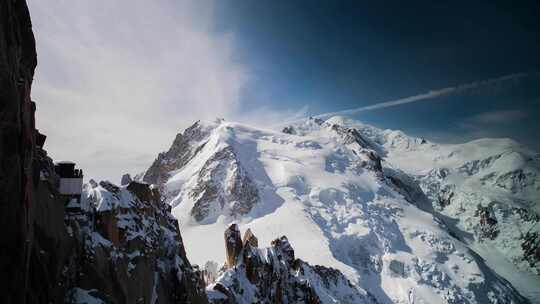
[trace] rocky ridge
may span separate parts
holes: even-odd
[[[422,139],[408,136],[401,131],[383,130],[346,119],[338,119],[340,123],[351,128],[356,128],[384,151],[383,164],[386,173],[392,172],[397,178],[397,182],[402,184],[401,188],[415,194],[412,201],[422,209],[431,213],[445,223],[449,232],[459,239],[473,246],[501,274],[516,271],[509,266],[502,267],[499,257],[518,267],[523,272],[514,276],[526,278],[529,273],[538,276],[534,284],[529,278],[533,290],[535,284],[540,284],[538,277],[540,264],[540,206],[538,202],[540,195],[540,155],[509,139],[482,139],[463,144],[448,145],[432,143]],[[513,281],[518,285],[527,285],[520,281]]]
[[[66,222],[68,233],[81,245],[72,264],[77,270],[74,277],[68,279],[73,285],[67,296],[68,302],[80,303],[82,297],[91,297],[104,303],[201,303],[205,303],[204,286],[199,273],[192,268],[186,257],[177,221],[170,215],[170,207],[162,202],[158,191],[149,185],[133,181],[125,186],[118,186],[104,181],[97,184],[86,184],[80,202],[73,200],[67,205]]]
[[[30,93],[36,61],[35,43],[27,5],[23,0],[0,1],[0,227],[4,233],[0,239],[0,271],[3,282],[0,286],[1,303],[207,303],[201,277],[187,260],[176,220],[169,214],[170,208],[161,201],[159,193],[147,184],[125,181],[126,185],[121,188],[107,182],[96,183],[92,181],[86,187],[81,198],[75,193],[61,193],[62,179],[44,148],[46,137],[35,128],[36,103],[31,100]]]
[[[242,240],[237,224],[232,224],[225,232],[225,246],[227,254],[226,264],[215,281],[206,288],[211,302],[216,304],[243,303],[308,303],[312,304],[327,303],[376,303],[375,299],[367,292],[358,288],[349,282],[342,273],[337,270],[317,265],[313,266],[295,257],[293,249],[285,236],[275,239],[269,248],[258,248],[258,241],[250,229],[246,231]]]
[[[231,217],[240,217],[249,213],[253,208],[259,199],[260,194],[254,182],[238,159],[235,150],[228,144],[216,146],[216,135],[213,131],[224,121],[219,119],[214,122],[203,122],[199,121],[177,135],[170,149],[166,152],[160,153],[148,170],[144,174],[141,180],[156,184],[164,194],[166,202],[174,206],[187,201],[192,202],[190,213],[193,219],[201,223],[207,223],[214,222],[220,214],[226,214]],[[197,163],[197,168],[192,176],[180,176],[175,179],[171,179],[171,173],[180,171],[189,163]],[[187,190],[178,185],[186,182],[184,178],[189,179],[188,183],[194,186]]]

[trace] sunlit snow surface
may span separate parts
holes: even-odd
[[[475,140],[464,144],[437,144],[430,142],[421,143],[419,139],[410,137],[399,131],[378,129],[352,120],[337,118],[340,123],[358,129],[382,146],[386,153],[385,166],[401,170],[417,179],[423,190],[432,200],[436,200],[437,192],[445,188],[453,189],[452,204],[441,208],[434,204],[437,213],[450,220],[446,221],[452,231],[466,241],[468,245],[484,259],[489,266],[508,280],[524,295],[536,303],[540,303],[540,264],[533,268],[523,258],[521,247],[523,240],[522,236],[528,232],[540,232],[539,216],[540,210],[540,154],[525,147],[510,139],[504,138],[487,138]],[[486,239],[480,241],[473,236],[478,227],[478,218],[475,213],[479,204],[483,206],[491,206],[498,221],[499,234],[494,240]],[[528,211],[527,215],[536,219],[525,219],[514,211],[524,209]],[[441,178],[441,171],[447,176]]]
[[[357,166],[365,158],[357,144],[345,144],[340,136],[329,127],[332,123],[349,124],[353,123],[337,116],[321,126],[312,120],[296,125],[294,135],[227,122],[208,123],[203,126],[209,130],[208,136],[201,141],[201,150],[182,168],[172,173],[165,189],[175,195],[170,198],[174,216],[178,218],[188,257],[192,263],[203,265],[210,260],[222,263],[225,259],[223,232],[230,223],[237,222],[243,232],[249,227],[258,238],[260,246],[267,246],[275,238],[285,234],[295,250],[296,256],[312,264],[318,264],[339,269],[354,283],[373,294],[382,303],[489,303],[493,300],[520,301],[510,285],[487,267],[479,256],[471,252],[465,244],[451,237],[441,222],[408,202],[385,177],[370,169]],[[252,210],[245,216],[232,216],[226,208],[215,208],[206,221],[198,222],[190,215],[195,201],[189,194],[198,181],[197,174],[216,152],[230,146],[248,176],[256,185],[260,199]],[[398,167],[408,173],[420,175],[437,166],[457,166],[461,160],[459,152],[467,156],[485,152],[475,144],[463,145],[462,149],[448,157],[452,147],[424,144],[397,131],[383,131],[357,123],[362,129],[362,134],[374,142],[385,162],[384,167]],[[227,190],[230,174],[224,166],[220,184]],[[415,149],[426,149],[414,154]],[[490,141],[485,149],[490,150]]]

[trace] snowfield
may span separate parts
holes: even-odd
[[[537,269],[524,260],[520,237],[527,231],[538,231],[539,157],[509,140],[481,140],[461,145],[438,145],[421,139],[409,137],[399,131],[382,130],[340,117],[334,117],[326,121],[311,119],[291,126],[284,131],[261,129],[227,121],[199,122],[190,128],[189,135],[177,137],[171,151],[181,146],[180,152],[161,154],[145,175],[165,176],[164,180],[158,183],[173,208],[172,213],[179,221],[188,257],[192,263],[203,265],[208,261],[224,262],[223,231],[232,223],[237,223],[242,231],[251,229],[263,247],[279,236],[286,235],[297,256],[306,262],[338,269],[353,283],[375,296],[380,303],[526,303],[525,295],[534,302],[540,299],[540,283]],[[490,214],[499,219],[498,226],[484,226]],[[478,204],[489,207],[480,220]],[[519,287],[521,273],[529,279]],[[505,264],[497,263],[497,259],[505,260]],[[512,211],[519,207],[525,211]]]

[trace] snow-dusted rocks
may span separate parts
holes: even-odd
[[[248,214],[252,209],[259,199],[259,193],[250,176],[239,162],[237,154],[230,144],[226,141],[227,131],[219,127],[223,120],[219,120],[209,123],[197,122],[182,133],[178,134],[169,150],[160,154],[149,169],[145,173],[143,179],[144,181],[158,185],[164,194],[167,202],[174,206],[182,202],[190,205],[190,211],[191,219],[201,223],[208,223],[215,222],[219,216],[224,215],[234,218]]]
[[[225,245],[226,253],[227,257],[226,262],[227,267],[232,267],[237,264],[237,259],[242,249],[242,241],[241,237],[240,232],[236,224],[232,224],[224,233]]]
[[[225,232],[227,259],[227,264],[214,283],[210,284],[206,289],[211,303],[233,303],[244,304],[259,303],[304,303],[308,304],[329,303],[376,303],[374,299],[366,292],[352,285],[338,270],[317,265],[313,266],[295,257],[294,251],[285,236],[274,240],[269,248],[259,249],[255,243],[256,239],[252,232],[246,231],[244,240],[240,240],[240,232],[236,224],[232,224]]]
[[[216,216],[224,213],[233,217],[248,214],[259,199],[257,189],[238,161],[234,152],[229,146],[220,150],[207,160],[198,173],[196,185],[189,193],[190,198],[194,200],[194,205],[190,212],[193,218],[199,222],[215,220]]]
[[[183,134],[179,133],[176,137],[170,149],[166,152],[160,153],[149,169],[143,174],[143,180],[148,183],[162,186],[170,177],[170,172],[181,168],[191,159],[197,154],[204,145],[211,129],[213,125],[207,126],[204,125],[198,121],[193,125],[185,130]]]
[[[102,181],[94,187],[86,184],[80,202],[72,199],[66,214],[66,222],[68,233],[81,245],[71,265],[66,265],[66,269],[75,268],[67,279],[72,287],[66,298],[66,303],[88,303],[89,298],[96,303],[206,303],[203,284],[199,274],[191,266],[186,257],[177,222],[169,213],[170,207],[162,202],[158,191],[147,184],[132,181],[126,186],[117,186],[109,182]]]
[[[446,229],[456,237],[469,245],[485,259],[487,263],[511,282],[528,296],[540,302],[540,276],[539,278],[540,243],[530,241],[534,234],[540,232],[540,207],[538,203],[540,196],[540,161],[539,154],[524,147],[509,139],[481,139],[463,144],[443,145],[408,136],[401,131],[383,130],[342,118],[333,118],[343,124],[359,130],[384,150],[385,155],[383,163],[386,173],[397,174],[398,179],[403,183],[402,188],[409,189],[420,187],[423,193],[415,193],[416,199],[411,201],[423,209],[432,213],[446,225]]]
[[[340,117],[325,121],[313,119],[292,125],[284,132],[256,128],[232,122],[197,123],[190,131],[200,128],[205,136],[194,136],[195,140],[186,140],[189,151],[176,150],[183,165],[163,174],[169,178],[161,184],[167,201],[171,203],[173,215],[179,219],[188,255],[195,263],[203,265],[208,261],[225,261],[229,252],[215,246],[224,242],[220,233],[236,222],[238,230],[251,230],[261,244],[268,244],[278,235],[287,235],[288,242],[294,246],[296,256],[307,262],[337,269],[354,285],[368,291],[379,303],[490,303],[522,303],[526,301],[511,285],[487,266],[482,258],[469,248],[467,240],[454,229],[456,222],[439,216],[431,196],[414,172],[408,171],[416,161],[424,161],[425,155],[410,155],[403,170],[389,162],[395,158],[394,152],[436,147],[425,140],[411,138],[398,131],[384,131],[365,125],[353,126]],[[240,197],[253,197],[244,212],[232,212],[234,206],[242,201],[232,193],[257,193]],[[456,195],[434,190],[451,207]],[[251,276],[247,270],[245,280],[237,279],[238,288],[244,289]],[[234,244],[239,244],[240,232],[234,234]],[[441,169],[437,176],[448,176],[449,171]],[[246,182],[235,182],[238,175],[246,177]],[[197,218],[193,211],[201,209],[202,218]],[[433,189],[445,189],[446,185],[434,185]],[[216,155],[227,154],[216,163]],[[227,266],[237,261],[227,259]],[[476,202],[472,209],[473,217],[477,207]]]
[[[133,181],[131,177],[131,175],[126,173],[126,174],[123,175],[121,179],[121,184],[122,186],[127,185],[131,182]]]

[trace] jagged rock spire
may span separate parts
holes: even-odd
[[[244,234],[243,243],[243,247],[244,247],[248,244],[253,247],[255,248],[258,247],[258,240],[250,229],[248,228]]]
[[[226,266],[229,268],[235,266],[237,262],[237,259],[242,249],[242,242],[239,229],[237,224],[231,224],[227,229],[224,234],[226,251],[227,262]]]
[[[132,178],[130,174],[128,173],[127,173],[123,175],[121,179],[121,185],[128,185],[131,181],[132,183]]]
[[[257,248],[258,241],[251,229],[247,229],[242,242],[237,224],[232,224],[225,230],[225,241],[227,256],[227,264],[214,283],[210,284],[207,288],[211,304],[256,303],[305,303],[310,304],[333,303],[360,303],[373,304],[377,303],[369,293],[351,284],[339,270],[317,265],[313,266],[299,259],[295,259],[294,251],[287,238],[283,236],[272,241],[271,247],[261,250]],[[249,287],[243,283],[247,279],[250,283]],[[250,292],[245,293],[248,287]]]

